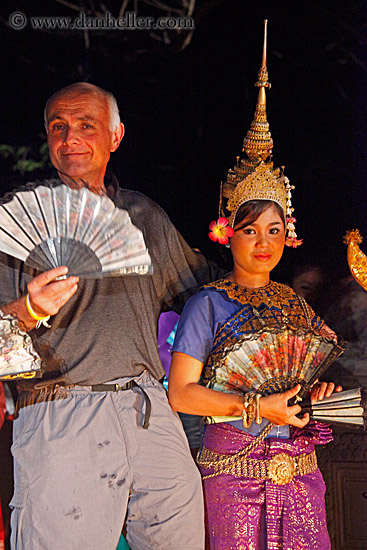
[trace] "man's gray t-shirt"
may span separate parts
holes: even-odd
[[[153,274],[110,277],[99,279],[80,279],[76,293],[50,321],[51,327],[31,331],[33,342],[43,361],[44,377],[40,380],[22,382],[22,386],[30,387],[53,383],[88,385],[102,383],[125,376],[136,376],[146,369],[159,379],[165,375],[157,350],[157,323],[161,311],[173,307],[179,309],[187,298],[203,284],[212,279],[209,266],[202,255],[193,251],[176,230],[163,210],[154,202],[140,193],[120,189],[116,179],[113,175],[110,183],[106,185],[108,195],[117,206],[128,211],[133,224],[142,231],[153,265]],[[27,284],[37,273],[15,258],[0,253],[0,304],[7,304],[27,293]]]

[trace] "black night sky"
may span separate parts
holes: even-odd
[[[152,39],[147,31],[88,31],[89,48],[83,31],[35,31],[29,26],[18,32],[9,27],[8,18],[13,11],[20,11],[28,15],[78,15],[67,5],[81,2],[2,0],[0,24],[1,36],[2,107],[0,142],[15,146],[30,145],[35,152],[45,138],[42,120],[45,100],[58,88],[80,80],[87,80],[112,91],[116,95],[127,134],[111,163],[123,186],[141,191],[157,201],[167,212],[191,245],[201,248],[208,256],[218,259],[216,248],[207,237],[209,222],[217,216],[219,185],[241,151],[243,138],[252,120],[258,90],[253,87],[261,61],[263,19],[268,18],[268,70],[272,89],[267,93],[268,119],[274,142],[275,165],[286,165],[285,173],[296,187],[293,200],[298,233],[304,240],[304,247],[287,252],[277,277],[286,282],[293,264],[317,262],[329,269],[332,279],[346,275],[346,249],[341,240],[347,229],[359,227],[367,238],[367,193],[365,189],[365,174],[367,166],[365,89],[367,84],[366,27],[366,2],[304,1],[286,1],[197,0],[194,13],[196,28],[190,44],[182,51],[182,38],[173,37],[171,45]],[[2,160],[2,192],[29,178],[12,172],[9,160]],[[116,15],[122,2],[117,0],[106,0],[105,4]],[[100,2],[84,1],[86,11]],[[136,2],[142,16],[148,5]],[[175,6],[181,2],[166,2]]]

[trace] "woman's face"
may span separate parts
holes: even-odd
[[[231,251],[233,256],[234,262],[233,278],[239,283],[251,287],[263,286],[269,282],[269,273],[276,266],[280,260],[283,252],[285,241],[285,229],[283,221],[274,205],[271,205],[251,225],[247,225],[246,218],[234,227],[235,232],[233,236],[230,240]]]

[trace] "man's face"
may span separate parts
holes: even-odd
[[[111,132],[110,127],[110,115],[107,100],[92,93],[79,93],[74,91],[68,92],[51,102],[47,109],[47,129],[50,158],[53,165],[59,173],[60,177],[67,176],[77,181],[82,180],[93,187],[102,187],[107,164],[110,157],[110,153],[116,150],[123,136],[123,124],[117,131]]]

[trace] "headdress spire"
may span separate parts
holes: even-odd
[[[264,22],[264,38],[262,64],[258,74],[258,79],[254,86],[260,87],[253,121],[247,133],[243,143],[243,149],[246,153],[250,161],[257,164],[259,160],[265,161],[271,154],[273,146],[273,140],[272,140],[266,113],[266,98],[265,87],[270,89],[271,85],[268,80],[267,61],[267,19]]]
[[[266,113],[266,96],[265,87],[270,89],[271,85],[268,80],[267,61],[267,20],[264,20],[264,36],[262,62],[255,85],[260,88],[253,120],[243,142],[243,150],[246,154],[245,158],[241,159],[237,156],[237,164],[228,172],[227,179],[222,188],[221,197],[228,198],[227,209],[230,213],[229,223],[232,227],[239,207],[244,203],[251,200],[271,200],[279,204],[282,208],[286,217],[288,234],[286,241],[286,245],[295,247],[302,243],[297,238],[294,228],[295,219],[293,215],[293,209],[291,205],[291,190],[295,187],[290,184],[288,179],[283,173],[283,168],[274,168],[271,159],[273,144]]]

